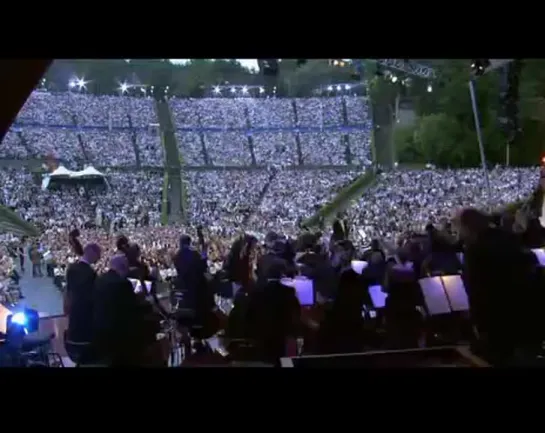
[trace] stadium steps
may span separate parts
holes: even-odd
[[[304,165],[304,160],[303,155],[300,138],[300,134],[298,132],[295,134],[296,146],[298,161],[298,165]]]
[[[352,204],[352,202],[360,198],[365,192],[369,188],[375,183],[376,177],[374,170],[368,169],[367,171],[359,176],[347,186],[340,191],[331,201],[323,206],[311,217],[302,223],[306,226],[310,227],[318,225],[321,219],[327,222],[332,220],[338,212],[345,210]]]
[[[298,165],[304,165],[304,161],[302,149],[299,132],[295,133],[296,148],[298,163]],[[298,125],[299,123],[297,108],[296,101],[295,99],[292,99],[291,103],[294,117],[294,125]]]
[[[205,165],[212,165],[206,145],[206,142],[204,138],[204,134],[201,130],[201,132],[199,132],[199,137],[201,144],[201,150],[203,158]]]
[[[170,205],[170,210],[169,221],[175,222],[185,217],[186,199],[185,187],[182,182],[182,169],[181,158],[175,133],[175,127],[169,105],[165,99],[157,100],[155,106],[160,127],[165,156],[165,170],[168,170],[169,193],[168,197]]]
[[[248,143],[251,159],[251,165],[256,167],[257,163],[254,150],[254,146],[253,137],[249,135],[248,136]]]
[[[141,167],[140,150],[137,143],[137,133],[133,126],[132,118],[130,114],[127,114],[128,121],[131,132],[131,140],[135,154],[136,160],[136,166],[139,170]]]
[[[81,134],[78,131],[77,135],[77,139],[81,149],[83,156],[84,161],[87,163],[92,163],[92,161],[87,152],[86,148],[85,143]],[[78,119],[76,114],[72,114],[72,121],[75,127],[79,127],[79,124]]]
[[[347,165],[352,165],[352,163],[353,159],[351,150],[349,137],[348,134],[343,134],[342,138],[345,148],[345,160]]]
[[[247,138],[249,151],[250,151],[251,163],[252,167],[257,165],[256,156],[255,158],[254,144],[253,137],[249,134],[248,133]],[[246,126],[247,130],[250,131],[252,130],[252,126],[250,118],[249,110],[247,105],[244,105],[244,114]]]
[[[277,170],[273,170],[270,175],[268,180],[263,187],[261,191],[253,208],[254,210],[245,217],[241,226],[245,227],[252,217],[257,209],[260,207],[262,202],[275,178],[278,172]]]
[[[77,135],[77,139],[80,146],[81,150],[83,154],[84,159],[86,163],[92,163],[92,162],[87,153],[85,143],[81,134],[81,133],[78,132]]]

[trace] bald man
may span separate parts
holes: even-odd
[[[135,293],[132,285],[127,278],[129,271],[129,263],[125,254],[117,254],[111,259],[108,271],[97,278],[95,286],[95,299],[94,326],[95,338],[94,343],[101,360],[111,366],[134,366],[139,365],[144,353],[149,346],[155,342],[155,331],[146,322],[147,311]]]

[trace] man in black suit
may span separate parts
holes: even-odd
[[[95,335],[94,340],[94,345],[101,360],[112,366],[141,366],[147,350],[155,341],[155,329],[145,320],[148,310],[140,300],[127,276],[129,272],[129,264],[126,255],[115,255],[111,260],[109,270],[97,278],[95,286],[94,313],[93,322]]]
[[[471,319],[476,329],[483,356],[496,365],[506,365],[512,362],[517,352],[536,350],[541,340],[540,329],[536,327],[539,316],[535,308],[540,304],[535,284],[535,259],[532,254],[524,251],[517,239],[513,234],[492,226],[488,216],[474,209],[466,209],[458,216],[459,232],[465,245],[463,276],[469,300]]]
[[[64,299],[64,308],[65,312],[68,316],[69,322],[67,333],[67,339],[76,343],[86,343],[91,342],[93,336],[92,331],[93,297],[94,286],[96,278],[96,274],[92,266],[100,259],[101,253],[100,247],[96,244],[88,244],[83,251],[83,255],[80,260],[74,263],[69,266],[66,275],[66,291]]]
[[[176,290],[183,292],[184,296],[183,306],[194,311],[196,316],[196,322],[200,324],[204,323],[206,314],[212,306],[213,298],[208,295],[206,277],[207,262],[196,249],[191,248],[191,238],[184,234],[180,239],[180,247],[174,258],[174,262],[177,273],[176,284]]]

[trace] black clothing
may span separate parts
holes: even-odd
[[[311,252],[307,252],[296,261],[302,275],[314,281],[314,291],[327,298],[332,298],[336,296],[337,282],[337,276],[333,267],[328,259],[323,255]]]
[[[275,363],[285,354],[286,339],[297,335],[300,318],[300,305],[293,288],[282,285],[278,282],[269,282],[266,287],[254,290],[249,294],[246,319],[245,334],[253,340],[257,342],[263,361]]]
[[[363,278],[355,273],[353,270],[349,269],[342,272],[339,278],[338,295],[326,311],[317,336],[317,348],[319,353],[351,353],[362,351],[365,338],[364,321],[362,315],[363,304],[370,302]]]
[[[93,320],[95,335],[94,341],[97,353],[107,362],[119,366],[137,365],[140,357],[149,344],[155,341],[155,330],[146,321],[145,314],[149,311],[134,292],[133,287],[129,280],[120,276],[115,271],[111,270],[97,278],[95,288],[95,310]]]
[[[196,309],[199,302],[199,292],[203,291],[206,285],[206,280],[205,275],[207,264],[206,262],[197,251],[187,247],[183,247],[176,254],[174,262],[177,273],[176,282],[176,290],[184,292],[184,308]]]
[[[290,272],[290,267],[287,261],[280,257],[272,253],[266,253],[258,260],[256,272],[257,276],[257,283],[260,287],[266,285],[268,279],[279,279],[286,275],[287,277]]]
[[[535,345],[541,339],[535,334],[539,316],[535,309],[541,305],[535,283],[538,279],[535,274],[537,270],[533,254],[522,249],[515,236],[500,229],[489,228],[478,236],[477,241],[467,246],[464,257],[463,275],[469,299],[472,320],[482,337],[489,360],[500,363],[511,357],[516,347],[525,347]]]
[[[92,267],[86,263],[80,261],[69,265],[66,275],[66,289],[70,308],[68,318],[69,320],[68,333],[69,340],[76,342],[91,342],[93,335],[92,323],[93,311],[93,297],[96,274]]]

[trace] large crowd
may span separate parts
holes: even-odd
[[[215,165],[247,166],[253,163],[260,165],[290,166],[295,165],[334,166],[351,165],[370,166],[371,126],[366,98],[357,97],[332,97],[328,98],[293,98],[275,99],[233,98],[171,99],[170,104],[177,127],[188,129],[177,133],[177,141],[185,164],[200,166],[208,164]],[[359,127],[355,129],[342,130],[345,126]],[[200,128],[205,131],[201,135],[194,131]]]
[[[188,224],[160,226],[162,179],[161,174],[150,172],[107,172],[107,186],[57,185],[44,191],[31,173],[20,170],[0,170],[1,201],[44,230],[39,242],[45,250],[51,251],[56,264],[63,269],[75,258],[66,240],[69,231],[76,227],[82,231],[82,240],[108,246],[113,254],[113,238],[120,233],[125,233],[142,246],[147,258],[165,272],[172,268],[171,257],[178,247],[177,238],[183,232],[194,236],[197,225],[205,226],[210,239],[210,264],[213,269],[220,269],[230,244],[241,232],[249,232],[262,240],[270,230],[296,237],[303,222],[360,173],[350,171],[324,170],[293,170],[273,169],[267,170],[186,171]],[[366,244],[376,238],[393,241],[408,232],[420,232],[428,224],[440,224],[451,218],[453,210],[469,206],[496,208],[527,196],[535,184],[536,168],[495,168],[490,173],[492,197],[488,196],[480,169],[457,170],[393,171],[379,174],[375,184],[347,211],[348,219],[353,226],[357,243]],[[106,266],[108,254],[100,264]]]
[[[243,230],[255,233],[262,238],[270,230],[295,235],[301,223],[361,172],[325,169],[291,170],[294,165],[335,166],[346,164],[348,155],[363,167],[370,165],[370,121],[366,99],[357,97],[335,97],[331,98],[260,99],[242,98],[169,99],[176,127],[194,130],[180,130],[176,133],[184,164],[190,165],[250,165],[254,163],[267,169],[183,171],[187,190],[187,211],[190,226],[203,225],[218,239],[225,237],[227,242]],[[75,167],[91,161],[100,167],[135,167],[138,153],[142,165],[163,166],[163,152],[158,133],[149,126],[157,122],[153,99],[124,96],[96,96],[84,94],[34,92],[19,114],[15,128],[7,134],[0,149],[0,156],[6,158],[26,158],[32,156],[54,156]],[[116,231],[129,231],[136,238],[142,233],[142,242],[151,250],[176,247],[175,234],[184,228],[159,227],[161,201],[162,175],[143,172],[109,171],[107,187],[62,186],[44,191],[28,171],[0,171],[2,183],[2,202],[16,209],[21,215],[44,229],[45,243],[49,245],[57,262],[66,265],[66,246],[54,239],[63,239],[62,233],[74,227],[82,228],[84,238],[107,236]],[[394,171],[380,174],[376,182],[349,211],[349,218],[360,230],[362,241],[367,242],[376,237],[394,239],[405,231],[421,229],[424,225],[448,218],[451,209],[471,205],[498,206],[526,195],[532,186],[534,169],[498,168],[491,172],[492,197],[488,197],[480,170],[460,170]],[[146,231],[139,222],[145,213],[146,226],[155,230],[154,243],[145,242]],[[345,132],[326,128],[361,125],[362,130]],[[168,253],[159,260],[166,268]],[[219,262],[222,258],[219,252],[211,257]]]
[[[163,149],[159,134],[149,126],[157,124],[157,120],[153,100],[149,98],[124,96],[98,96],[71,92],[57,93],[34,91],[22,108],[11,131],[7,135],[0,150],[0,157],[20,159],[32,157],[52,157],[62,160],[66,166],[74,168],[88,162],[100,167],[137,166],[137,154],[142,166],[163,166]]]
[[[169,102],[177,130],[176,136],[183,163],[187,165],[241,166],[344,165],[370,166],[371,126],[366,99],[358,97],[334,97],[330,98],[257,98],[222,98],[182,99],[172,98]],[[85,161],[99,167],[136,166],[138,158],[141,166],[162,166],[164,157],[160,135],[149,127],[158,123],[153,100],[145,97],[117,96],[97,96],[75,92],[55,93],[35,91],[28,99],[17,118],[15,128],[9,133],[0,149],[0,157],[9,158],[48,157],[53,156],[74,167]],[[342,130],[348,126],[358,128]]]
[[[421,232],[427,224],[440,225],[450,220],[456,210],[468,207],[475,207],[490,211],[495,211],[521,199],[527,198],[535,187],[538,176],[538,168],[507,168],[497,167],[489,172],[491,196],[489,196],[482,169],[441,170],[437,169],[420,171],[404,170],[385,172],[379,175],[376,181],[348,211],[348,217],[360,231],[366,243],[375,238],[386,239],[393,241],[406,232]]]
[[[140,247],[142,263],[164,278],[175,276],[177,270],[176,253],[183,250],[182,233],[198,240],[203,226],[206,245],[200,245],[209,273],[230,274],[231,282],[248,286],[246,267],[242,273],[229,264],[235,241],[259,242],[263,256],[288,255],[287,245],[302,233],[305,221],[370,166],[371,121],[366,99],[357,97],[307,98],[237,98],[169,99],[183,165],[200,167],[182,171],[183,190],[182,203],[188,220],[164,225],[163,171],[142,169],[142,166],[163,167],[164,156],[153,99],[124,96],[95,96],[86,94],[34,92],[19,114],[16,123],[0,145],[0,159],[52,158],[60,160],[72,169],[91,163],[104,170],[105,182],[53,182],[44,188],[38,175],[21,168],[0,169],[0,203],[10,207],[41,230],[41,237],[29,240],[10,235],[0,236],[0,303],[15,304],[20,294],[16,289],[22,257],[31,261],[32,276],[41,276],[44,265],[48,276],[63,278],[68,267],[79,258],[68,236],[77,227],[82,245],[99,245],[102,251],[96,257],[95,269],[100,273],[112,268],[111,258],[120,252],[118,241],[122,234]],[[387,274],[384,253],[378,249],[377,239],[392,246],[434,227],[446,227],[458,209],[477,208],[488,212],[529,196],[535,188],[538,168],[497,167],[489,171],[490,193],[481,169],[446,170],[431,168],[419,171],[400,169],[377,173],[375,181],[347,210],[344,218],[351,228],[349,245],[344,238],[335,244],[336,228],[322,227],[321,242],[300,243],[298,253],[324,255],[323,268],[331,267],[342,276],[355,256],[350,248],[371,245],[369,282],[395,284],[383,278]],[[462,239],[471,250],[473,235],[489,231],[492,220],[471,210],[457,219]],[[402,258],[406,251],[399,247],[393,261],[405,272],[408,261],[413,273],[412,280],[432,271],[431,261],[419,261],[425,250],[413,249],[412,240],[406,243],[414,256]],[[403,298],[399,305],[390,304],[390,322],[398,325],[390,337],[408,324],[406,305],[415,306]],[[308,278],[327,280],[330,286],[316,291],[331,301],[338,295],[351,284],[315,275]],[[327,326],[320,329],[322,341],[341,350],[348,351],[350,345],[337,345],[340,336],[352,335],[348,328],[327,335]],[[277,281],[287,273],[287,268],[269,275],[254,263],[256,280]],[[492,248],[488,246],[467,258],[478,271],[480,254]],[[499,231],[493,234],[507,249],[512,247]],[[350,312],[359,321],[362,317],[361,308]],[[462,272],[459,260],[453,268],[453,273]],[[394,347],[407,345],[395,336]],[[344,311],[339,316],[344,324]]]

